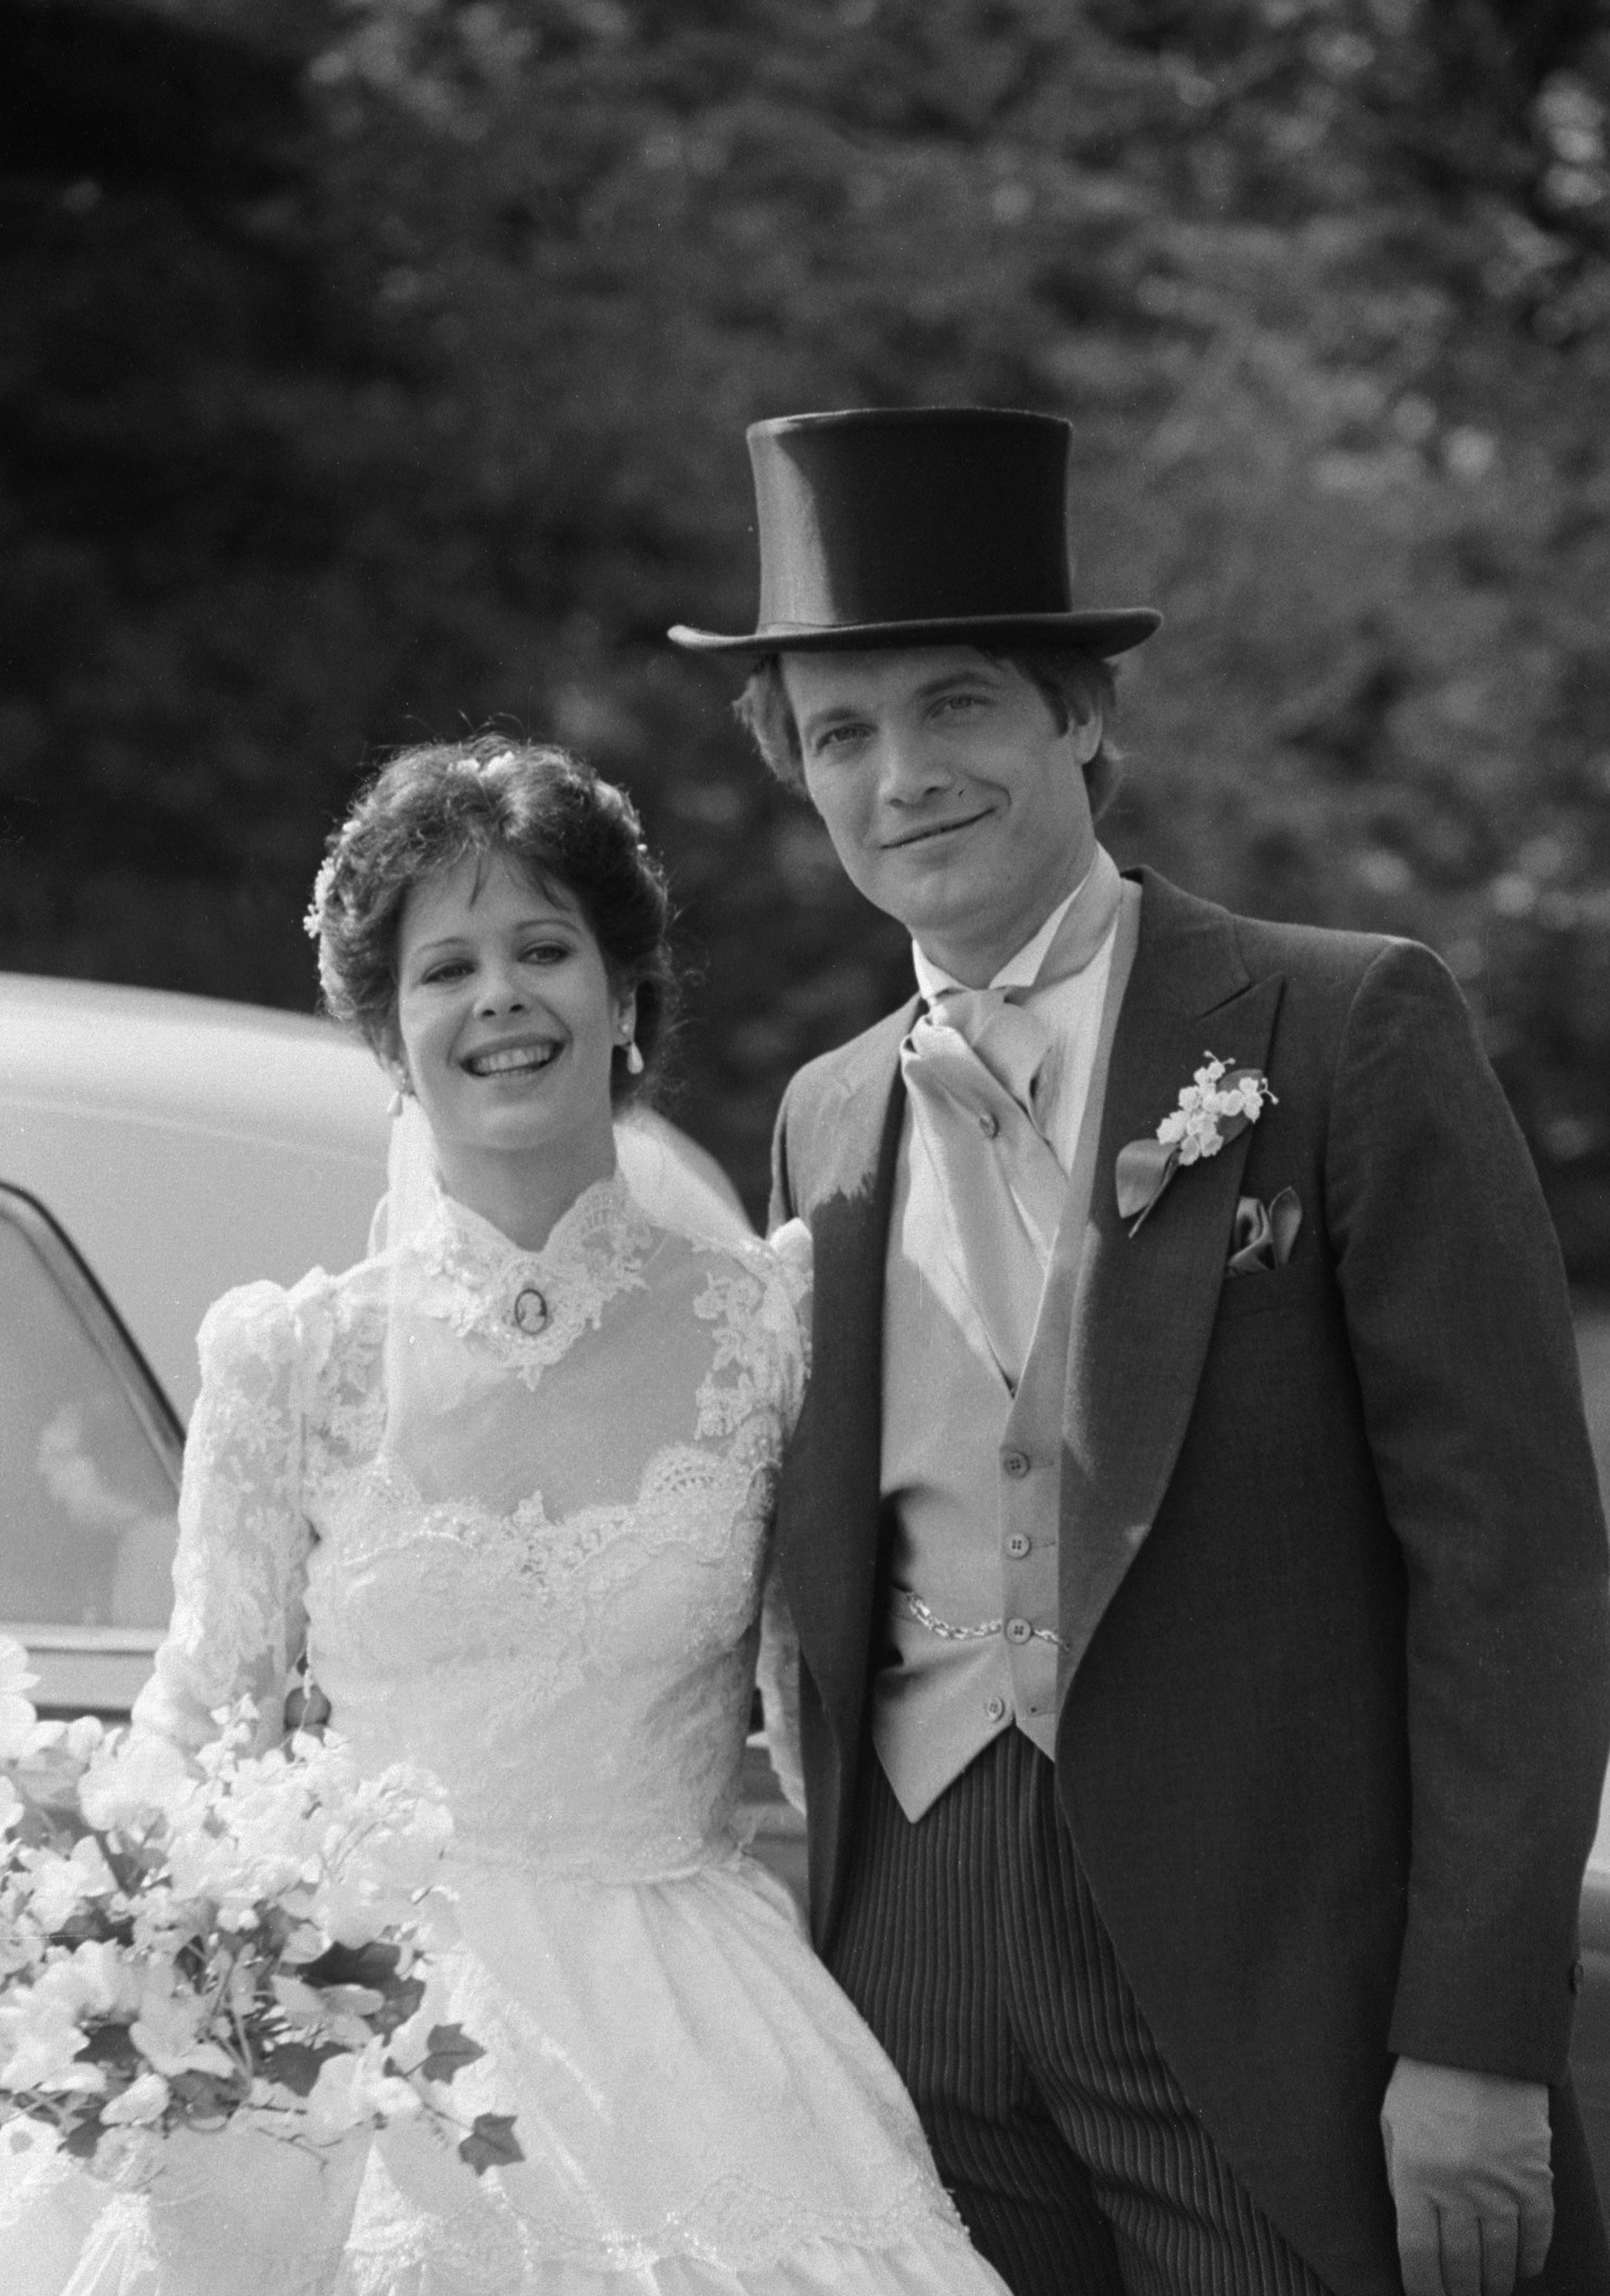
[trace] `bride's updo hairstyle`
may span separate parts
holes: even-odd
[[[333,1018],[355,1027],[382,1058],[396,1052],[397,947],[402,906],[410,888],[475,856],[485,865],[504,857],[549,898],[560,893],[576,904],[598,945],[613,992],[636,996],[636,1043],[644,1064],[642,1075],[629,1075],[624,1046],[614,1054],[610,1093],[617,1106],[650,1095],[674,1014],[677,988],[667,940],[670,905],[665,877],[643,843],[638,815],[626,794],[560,748],[483,734],[463,742],[420,744],[400,751],[359,791],[343,824],[329,840],[306,922],[316,941],[323,1002]]]

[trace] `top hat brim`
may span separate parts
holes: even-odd
[[[1163,616],[1151,609],[1089,610],[847,623],[775,623],[747,635],[723,635],[676,624],[666,633],[673,643],[690,652],[750,659],[778,652],[874,651],[968,644],[989,651],[1040,645],[1085,652],[1105,658],[1132,650],[1151,636],[1161,625]]]

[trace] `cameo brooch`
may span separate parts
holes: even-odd
[[[511,1312],[514,1324],[527,1337],[536,1337],[545,1329],[550,1320],[550,1309],[543,1292],[534,1285],[527,1285],[519,1291],[514,1300]]]

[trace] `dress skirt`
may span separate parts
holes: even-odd
[[[443,2092],[454,2115],[509,2114],[525,2158],[475,2176],[417,2123],[396,2122],[374,2139],[361,2181],[327,2178],[328,2207],[284,2212],[269,2268],[200,2209],[201,2255],[185,2258],[184,2296],[198,2283],[212,2296],[1003,2296],[1003,2284],[973,2251],[935,2171],[915,2111],[886,2055],[813,1953],[787,1890],[742,1853],[667,1880],[608,1882],[451,1859],[445,1878],[455,1938],[437,1958],[442,2021],[458,2023],[486,2052]],[[119,2194],[44,2155],[0,2162],[0,2229],[7,2296],[176,2296],[151,2225],[163,2195]],[[192,2157],[225,2159],[223,2137],[192,2140]]]
[[[454,2112],[512,2113],[526,2158],[474,2180],[456,2163],[420,2175],[421,2143],[407,2127],[380,2137],[338,2283],[338,2296],[1000,2296],[1001,2283],[973,2251],[936,2176],[915,2111],[887,2057],[811,1950],[789,1894],[750,1857],[655,1882],[602,1882],[483,1866],[454,1872],[461,1945],[450,1957],[449,2014],[488,2050],[452,2084]]]

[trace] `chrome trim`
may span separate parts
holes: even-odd
[[[6,1631],[34,1651],[41,1653],[151,1656],[158,1650],[167,1630],[162,1628],[89,1627],[45,1622],[6,1620]]]

